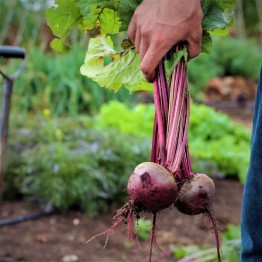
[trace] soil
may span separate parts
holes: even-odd
[[[78,211],[71,211],[65,214],[55,214],[37,219],[3,227],[0,228],[0,262],[72,262],[76,261],[81,262],[115,262],[138,261],[145,261],[148,253],[149,240],[145,241],[140,241],[141,250],[137,249],[135,256],[127,241],[127,232],[125,224],[120,225],[111,235],[107,243],[106,248],[103,248],[107,237],[99,237],[88,244],[85,243],[88,239],[98,233],[105,231],[111,224],[115,211],[110,212],[91,218]],[[164,210],[158,215],[157,220],[158,229],[157,238],[158,244],[166,254],[166,256],[155,250],[153,261],[171,262],[176,260],[171,255],[170,250],[176,246],[195,244],[199,245],[206,244],[215,245],[215,237],[210,222],[207,217],[199,216],[191,216],[183,215],[174,208]],[[216,189],[216,198],[214,204],[214,209],[219,225],[221,232],[225,231],[228,224],[240,225],[241,203],[243,187],[238,181],[214,178]],[[244,106],[232,103],[227,104],[223,103],[212,103],[213,107],[230,115],[232,119],[243,124],[250,130],[252,126],[251,122],[253,103]],[[25,201],[20,202],[3,202],[0,214],[0,220],[4,219],[33,213],[40,210],[31,206]],[[151,218],[147,214],[146,218]]]
[[[106,237],[99,237],[90,243],[84,244],[88,239],[96,234],[105,231],[111,224],[114,211],[91,218],[78,211],[71,211],[66,214],[55,214],[35,220],[27,221],[16,224],[5,226],[0,228],[0,261],[5,262],[54,262],[65,261],[67,255],[76,255],[79,262],[118,262],[132,261],[134,257],[133,251],[128,247],[126,229],[126,224],[121,225],[113,232],[108,241],[106,248],[103,248]],[[159,252],[155,252],[153,261],[175,261],[170,254],[170,248],[172,245],[203,244],[208,244],[215,245],[214,235],[209,219],[200,215],[194,216],[183,215],[173,208],[162,211],[157,217],[158,231],[157,240],[160,248],[168,254],[164,255]],[[214,210],[222,233],[226,228],[226,224],[232,224],[239,225],[240,221],[241,205],[241,201],[243,186],[236,181],[230,180],[214,179],[216,186],[216,199],[214,203]],[[2,208],[0,220],[32,213],[38,211],[24,201],[22,202],[4,202]],[[141,246],[141,250],[137,249],[136,261],[145,261],[148,249],[149,241],[139,241]]]

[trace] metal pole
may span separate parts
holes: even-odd
[[[24,49],[20,47],[8,46],[0,46],[0,56],[8,59],[10,58],[23,59],[22,63],[21,63],[19,68],[10,77],[0,70],[0,73],[3,77],[3,83],[2,104],[0,124],[0,205],[2,201],[4,178],[4,173],[6,165],[5,160],[7,149],[8,125],[9,121],[9,117],[11,106],[11,98],[13,90],[13,85],[14,81],[20,74],[23,70],[26,64],[25,57],[26,53]]]
[[[11,97],[13,89],[13,79],[8,77],[4,77],[3,80],[3,84],[2,105],[1,113],[0,128],[0,178],[0,204],[2,200],[3,191],[4,173],[5,164],[5,160],[7,145],[8,130],[9,116],[11,105]]]

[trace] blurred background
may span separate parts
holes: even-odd
[[[5,174],[3,186],[4,190],[1,204],[0,225],[0,261],[6,262],[21,261],[73,261],[129,261],[132,256],[132,248],[127,240],[125,227],[116,230],[110,239],[107,249],[103,249],[104,239],[100,238],[89,245],[84,245],[86,240],[110,226],[115,209],[121,207],[126,200],[125,188],[130,174],[136,165],[149,159],[150,155],[154,109],[152,92],[139,92],[132,94],[123,88],[117,93],[103,89],[94,82],[81,75],[79,69],[84,60],[89,37],[77,31],[70,35],[71,50],[66,53],[54,53],[49,46],[53,36],[46,23],[45,10],[55,1],[49,0],[0,0],[0,35],[1,45],[21,46],[26,50],[26,67],[14,83],[10,116],[7,154],[3,163]],[[214,179],[217,187],[217,195],[214,208],[221,228],[222,248],[225,261],[239,262],[241,197],[249,161],[249,147],[252,124],[253,107],[262,59],[262,0],[237,0],[234,12],[235,22],[228,37],[214,38],[212,53],[200,55],[189,63],[189,80],[192,99],[189,139],[190,150],[195,172],[206,173]],[[217,261],[214,246],[214,237],[208,221],[198,216],[193,218],[182,215],[173,210],[168,210],[159,216],[159,245],[167,255],[160,254],[162,261],[176,261],[189,256],[192,261]],[[138,262],[145,258],[151,228],[150,217],[146,216],[138,222],[138,237],[143,251],[137,251]],[[11,76],[22,61],[0,58],[1,71]],[[1,76],[0,87],[2,91],[3,80]]]

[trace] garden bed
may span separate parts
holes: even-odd
[[[55,214],[32,221],[28,221],[13,225],[0,228],[0,261],[5,262],[15,262],[19,261],[32,262],[54,262],[63,261],[63,258],[68,255],[76,255],[80,262],[119,262],[130,261],[133,256],[132,250],[128,246],[126,241],[127,237],[125,224],[117,228],[110,238],[106,249],[103,249],[105,237],[98,238],[88,245],[84,244],[90,237],[108,228],[111,224],[115,211],[101,214],[93,218],[89,218],[81,212],[72,210],[65,214]],[[170,250],[170,246],[175,245],[180,246],[192,244],[208,244],[215,245],[213,232],[207,219],[200,216],[191,217],[182,214],[173,209],[162,211],[158,218],[159,222],[158,241],[160,247],[165,251]],[[240,225],[241,202],[243,187],[238,181],[226,179],[215,179],[216,189],[216,197],[214,207],[219,223],[221,231],[224,232],[228,224]],[[25,201],[8,202],[4,202],[0,215],[0,220],[4,219],[33,213],[40,210]],[[224,106],[216,103],[215,108],[231,116],[233,120],[241,123],[251,130],[252,104],[246,107]],[[144,261],[149,245],[148,241],[139,241],[143,250],[137,250],[137,261]],[[174,261],[170,254],[159,259],[161,261]],[[156,255],[153,261],[157,261]]]

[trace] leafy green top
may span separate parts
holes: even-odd
[[[96,37],[90,40],[89,47],[84,64],[81,68],[81,73],[96,81],[102,86],[117,91],[122,85],[133,91],[140,90],[147,90],[151,89],[151,85],[146,83],[140,70],[140,60],[132,45],[126,46],[119,33],[127,30],[129,23],[136,8],[143,0],[56,0],[55,5],[47,9],[46,13],[48,24],[56,38],[52,41],[51,46],[55,51],[65,51],[70,48],[65,44],[67,37],[73,29],[78,28],[82,33],[95,32]],[[210,52],[212,44],[211,35],[217,35],[222,36],[227,34],[232,21],[232,15],[229,11],[234,4],[235,0],[202,0],[202,7],[204,17],[202,23],[203,34],[202,41],[202,52]],[[113,43],[109,35],[118,35],[113,39],[119,39],[118,41],[122,42],[122,50],[116,51]],[[175,64],[177,60],[175,57],[170,63],[170,71]],[[185,49],[183,54],[186,58],[186,51]]]

